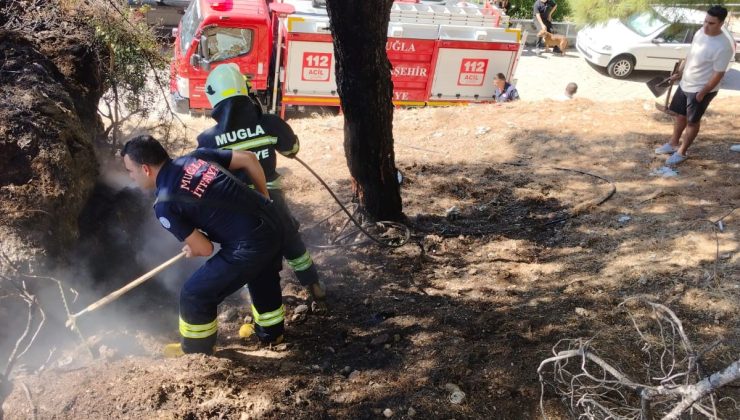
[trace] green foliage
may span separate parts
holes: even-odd
[[[674,6],[693,7],[699,9],[707,9],[709,3],[714,4],[723,4],[727,2],[720,0],[716,0],[709,2],[705,0],[638,0],[568,0],[572,3],[573,16],[576,22],[585,24],[590,23],[602,22],[612,18],[620,18],[628,16],[635,12],[647,9],[650,5],[661,4],[667,6]]]
[[[626,0],[622,1],[606,0],[571,0],[573,4],[574,14],[574,18],[577,22],[582,23],[602,22],[615,17],[625,17],[637,11],[644,10],[655,1],[641,0]]]
[[[123,104],[128,111],[147,113],[148,101],[159,89],[151,80],[152,72],[164,70],[166,62],[159,51],[159,46],[153,32],[146,24],[142,10],[129,9],[120,3],[112,4],[107,7],[101,7],[96,10],[90,23],[94,26],[97,41],[102,43],[109,55],[104,80],[106,87],[110,89],[103,98],[114,100]]]
[[[520,19],[533,19],[533,7],[536,0],[509,0],[509,17]],[[570,20],[570,17],[572,13],[571,4],[576,0],[554,0],[557,5],[557,9],[553,15],[553,21],[557,22]]]
[[[122,141],[123,133],[128,132],[124,125],[138,126],[149,118],[151,113],[157,110],[157,99],[168,90],[165,84],[169,79],[166,75],[167,61],[161,52],[159,43],[152,28],[148,27],[146,19],[147,6],[137,9],[129,8],[125,0],[88,0],[90,18],[89,23],[94,30],[97,43],[102,47],[103,81],[105,91],[98,112],[104,119],[105,126],[104,139],[109,151],[113,154]]]

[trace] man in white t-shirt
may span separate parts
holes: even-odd
[[[672,81],[680,80],[679,86],[672,100],[669,108],[675,115],[673,135],[670,141],[655,150],[656,154],[671,154],[666,161],[666,165],[677,165],[687,159],[687,151],[698,134],[702,116],[719,89],[719,85],[734,56],[734,41],[721,29],[728,12],[723,6],[712,6],[707,12],[702,28],[695,34],[686,59],[675,74],[670,77]],[[679,143],[683,133],[683,142]]]

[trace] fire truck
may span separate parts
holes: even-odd
[[[335,62],[328,15],[320,0],[285,0],[281,2],[261,0],[192,0],[175,31],[174,57],[171,63],[171,79],[170,88],[177,112],[203,111],[210,107],[204,92],[204,83],[211,68],[224,63],[236,63],[247,77],[258,100],[272,112],[284,115],[287,107],[339,107],[334,68]],[[396,106],[419,106],[452,105],[492,101],[494,90],[493,77],[502,72],[509,80],[513,78],[525,38],[520,29],[508,27],[508,15],[487,3],[483,6],[462,2],[451,5],[434,2],[399,0],[392,5],[386,48],[392,68],[393,101]]]

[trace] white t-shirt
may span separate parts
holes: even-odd
[[[732,41],[723,30],[718,36],[710,36],[706,35],[702,27],[696,33],[688,53],[680,85],[681,89],[685,92],[697,93],[707,84],[714,72],[726,72],[734,56],[734,50]],[[711,91],[719,91],[719,85],[718,85]]]

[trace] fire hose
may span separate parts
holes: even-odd
[[[346,214],[348,218],[358,229],[362,233],[369,238],[369,240],[385,247],[397,248],[407,244],[411,237],[410,229],[402,223],[390,221],[379,221],[374,223],[375,226],[385,228],[389,230],[394,229],[402,233],[399,238],[396,238],[384,240],[370,233],[366,227],[354,217],[357,212],[351,213],[325,181],[307,164],[296,156],[292,157],[308,170],[321,184],[325,188],[340,207],[338,211],[329,216],[330,217],[342,210]],[[345,244],[313,245],[317,248],[322,249],[329,249],[343,247],[364,245],[370,241],[362,241]],[[358,231],[354,231],[337,238],[335,238],[335,242],[341,241],[357,234]],[[345,224],[340,233],[346,228],[347,224]],[[327,218],[318,223],[328,220]]]

